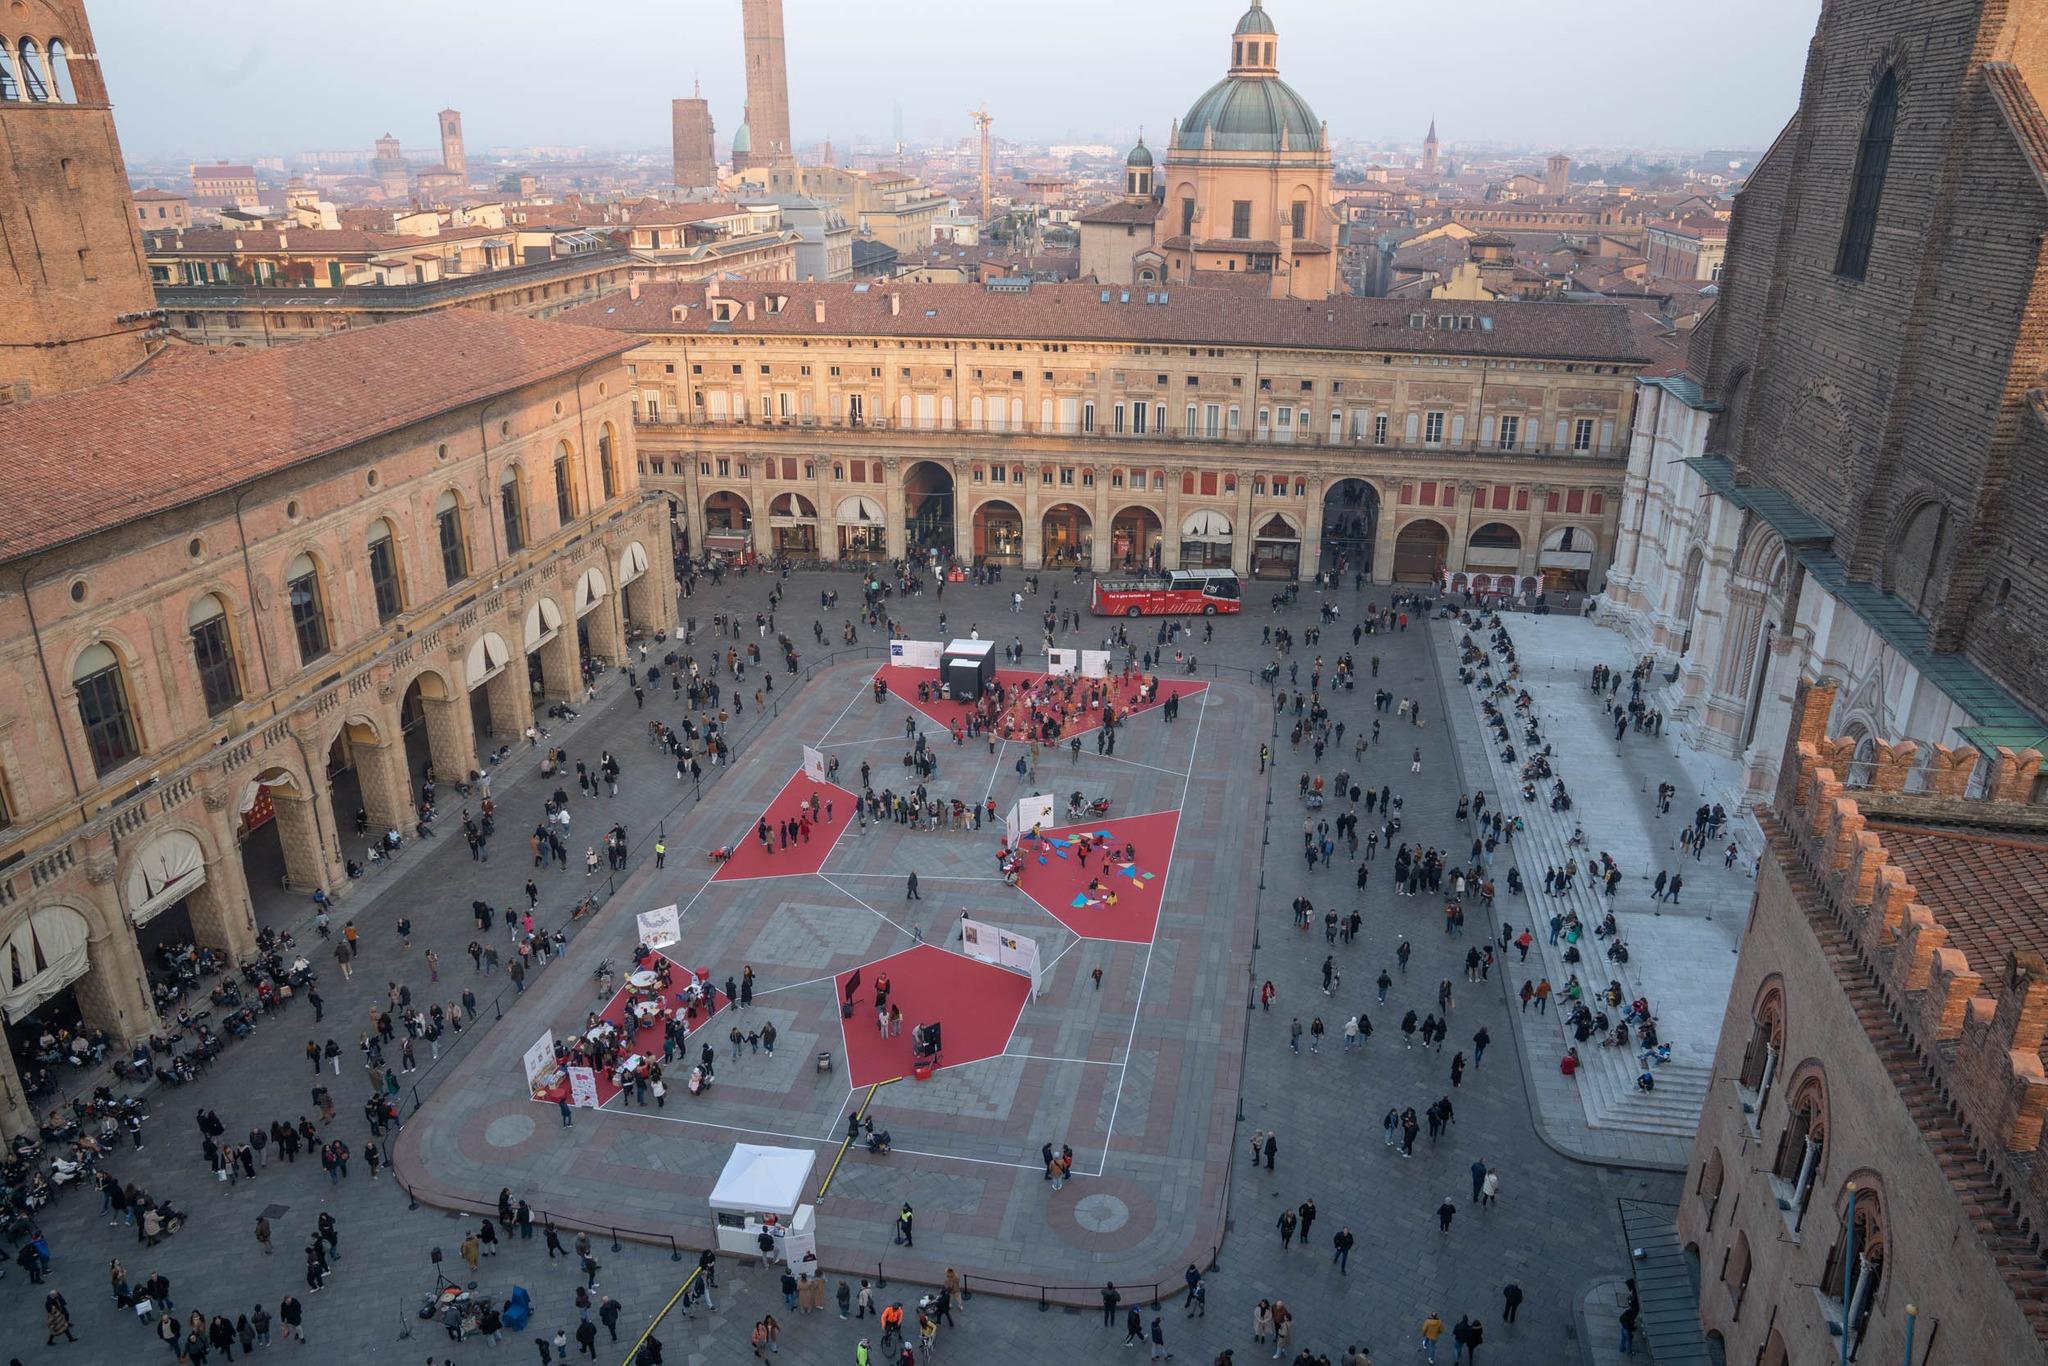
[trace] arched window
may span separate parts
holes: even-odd
[[[1772,1167],[1774,1186],[1780,1209],[1786,1213],[1793,1233],[1801,1228],[1824,1152],[1826,1136],[1825,1084],[1816,1069],[1803,1076],[1795,1076],[1788,1108],[1788,1117]]]
[[[96,773],[105,774],[139,755],[140,747],[119,658],[109,646],[100,643],[85,650],[73,666],[72,677],[80,717]]]
[[[1782,986],[1774,980],[1768,983],[1760,993],[1752,1017],[1751,1037],[1746,1048],[1738,1081],[1744,1094],[1741,1099],[1753,1133],[1758,1128],[1778,1072],[1784,1043],[1784,998]]]
[[[9,101],[18,101],[21,97],[20,87],[16,78],[13,55],[4,38],[0,38],[0,100]]]
[[[559,521],[564,526],[576,519],[576,503],[572,467],[572,454],[567,441],[558,443],[553,464],[554,481]]]
[[[378,520],[369,530],[366,542],[368,554],[369,574],[379,623],[388,622],[403,610],[403,591],[393,529],[387,520]]]
[[[207,594],[196,599],[188,611],[188,628],[202,693],[209,715],[218,715],[238,703],[242,696],[225,604],[217,595]]]
[[[613,445],[611,429],[608,424],[602,429],[598,443],[599,449],[602,497],[607,501],[616,496],[616,486],[613,459]]]
[[[21,82],[26,98],[32,101],[45,102],[51,99],[41,52],[34,40],[25,37],[19,41],[18,50]]]
[[[1897,95],[1895,72],[1887,68],[1872,96],[1860,145],[1835,270],[1838,275],[1861,281],[1865,275],[1874,237],[1875,222],[1882,195],[1896,125]]]
[[[841,463],[835,462],[832,466],[832,479],[835,481],[843,481],[844,477],[844,469]]]
[[[285,574],[285,587],[292,625],[302,665],[309,665],[329,651],[330,643],[317,567],[309,555],[301,554],[290,563]]]
[[[446,585],[452,588],[469,575],[468,544],[463,522],[460,500],[451,489],[439,496],[435,508],[435,524]]]
[[[499,496],[507,554],[518,554],[526,545],[526,533],[520,469],[516,464],[502,471],[499,482]]]
[[[68,54],[63,40],[52,38],[48,46],[48,58],[51,77],[53,98],[58,102],[76,103],[76,95],[68,69]]]
[[[1842,1314],[1846,1289],[1849,1352],[1852,1359],[1867,1327],[1870,1309],[1882,1279],[1886,1250],[1884,1209],[1879,1190],[1872,1189],[1868,1181],[1858,1180],[1852,1220],[1849,1216],[1850,1193],[1845,1189],[1839,1199],[1844,1222],[1825,1263],[1819,1289],[1821,1294],[1833,1304],[1835,1314]]]

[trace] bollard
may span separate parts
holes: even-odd
[[[612,1240],[609,1249],[615,1253],[622,1251],[622,1245],[619,1238],[617,1228],[611,1228]]]

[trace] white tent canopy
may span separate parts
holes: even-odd
[[[773,1213],[785,1220],[794,1218],[815,1164],[815,1153],[810,1150],[737,1143],[707,1202],[713,1210],[734,1213]]]

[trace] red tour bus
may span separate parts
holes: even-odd
[[[1134,618],[1142,615],[1238,613],[1241,609],[1240,582],[1232,569],[1172,571],[1095,579],[1091,595],[1091,610],[1098,615],[1120,615]]]

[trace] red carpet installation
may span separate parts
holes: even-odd
[[[1163,890],[1177,832],[1178,812],[1164,811],[1053,829],[1041,841],[1024,840],[1020,887],[1030,898],[1083,938],[1139,943],[1152,943],[1161,911]],[[1084,856],[1077,842],[1085,834],[1093,848]],[[1127,861],[1121,854],[1128,845],[1134,848],[1136,858]]]
[[[685,1051],[679,1054],[675,1063],[664,1068],[664,1080],[673,1097],[688,1101],[687,1080],[700,1043],[709,1042],[722,1051],[722,1040],[707,1035],[702,1041],[695,1036],[728,1001],[717,982],[709,983],[714,1006],[709,1014],[700,1009],[694,1020],[687,1020],[692,1035]],[[657,1018],[646,1026],[633,1031],[631,1041],[618,1061],[625,1061],[638,1051],[659,1060],[663,1039],[662,1021]],[[664,950],[660,955],[676,965],[671,988],[661,1002],[666,1010],[682,1010],[676,994],[697,969]],[[623,988],[613,994],[599,1013],[600,1020],[627,1031],[627,992]],[[597,1075],[596,1087],[600,1105],[607,1103],[621,1091],[608,1072]],[[568,1097],[567,1079],[542,1093],[550,1102]],[[557,1035],[558,1042],[568,1047],[578,1035]]]
[[[753,825],[739,833],[714,876],[713,881],[815,874],[821,869],[840,834],[854,818],[852,793],[831,783],[814,781],[798,770]],[[786,845],[780,826],[794,820],[800,827]],[[769,844],[765,847],[760,837],[761,823],[766,822]],[[814,795],[817,803],[815,816],[811,814]]]
[[[885,664],[878,672],[893,695],[950,731],[955,722],[964,724],[971,710],[970,704],[945,700],[918,700],[917,684],[937,685],[937,671]],[[1002,738],[1028,738],[1025,718],[1029,711],[1028,690],[1052,676],[1039,672],[999,669],[996,678],[1014,692],[998,722],[997,733]],[[1134,702],[1141,680],[1135,677],[1128,682],[1118,675],[1103,681],[1109,688],[1109,700],[1123,717],[1149,711],[1172,696],[1190,697],[1206,688],[1205,683],[1175,679],[1162,679],[1159,697],[1141,704]],[[1063,717],[1060,735],[1062,739],[1094,730],[1100,725],[1100,709],[1090,707],[1084,712],[1074,707]]]
[[[941,1024],[941,1067],[954,1066],[1003,1054],[1031,989],[1027,977],[930,945],[921,945],[836,976],[837,1000],[846,1000],[848,980],[857,974],[852,1016],[841,1021],[849,1084],[856,1088],[913,1076],[912,1035],[916,1027],[934,1022]],[[886,975],[889,981],[888,1001],[901,1009],[901,1030],[893,1037],[884,1037],[877,1025],[875,994],[877,978]]]

